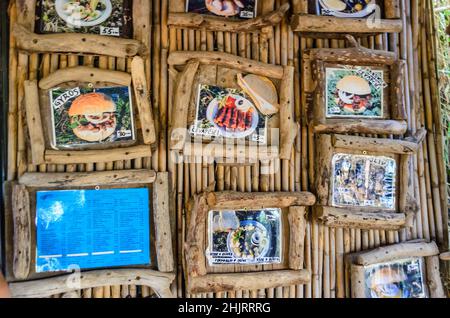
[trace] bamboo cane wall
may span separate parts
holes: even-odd
[[[93,164],[28,166],[27,161],[27,133],[24,119],[23,80],[36,79],[67,66],[98,64],[102,68],[116,70],[128,70],[130,61],[125,59],[102,57],[78,57],[60,54],[24,54],[16,52],[12,37],[10,52],[10,103],[8,117],[9,144],[8,149],[8,180],[13,180],[26,171],[92,171],[149,168],[159,171],[170,171],[172,179],[172,194],[176,207],[171,215],[176,239],[178,276],[174,289],[176,296],[245,298],[252,297],[341,298],[350,296],[348,277],[344,275],[344,256],[348,253],[417,238],[434,239],[444,251],[448,247],[446,173],[443,158],[443,141],[436,72],[436,44],[431,0],[401,0],[404,29],[400,34],[385,34],[360,38],[360,44],[366,47],[397,52],[399,56],[407,61],[405,97],[408,113],[408,128],[413,132],[422,127],[426,128],[428,133],[422,148],[414,158],[411,172],[414,176],[414,190],[420,209],[413,228],[400,231],[391,231],[326,228],[310,217],[306,227],[305,249],[305,268],[311,271],[311,284],[270,289],[210,294],[186,295],[184,289],[182,246],[185,236],[185,204],[192,194],[200,192],[212,185],[216,190],[255,191],[309,191],[314,177],[314,140],[312,130],[305,124],[305,97],[302,91],[301,71],[302,49],[316,47],[345,47],[345,41],[303,37],[291,31],[287,20],[274,27],[274,37],[267,39],[255,34],[204,31],[170,28],[166,25],[168,12],[184,12],[184,1],[154,0],[139,14],[150,17],[152,27],[141,31],[140,37],[151,47],[151,60],[146,64],[151,78],[152,103],[160,137],[159,145],[151,158]],[[294,66],[296,70],[295,79],[295,114],[300,126],[300,132],[295,141],[290,160],[277,160],[252,166],[234,166],[210,163],[200,158],[194,163],[173,163],[167,149],[167,130],[170,117],[173,93],[173,82],[166,62],[168,54],[176,50],[221,51],[269,63]],[[108,286],[82,290],[78,296],[99,298],[148,296],[152,293],[149,288],[136,286]],[[23,13],[23,1],[11,1],[10,10],[11,24],[22,18]],[[259,0],[260,13],[270,12],[289,0]],[[273,175],[264,174],[268,167],[279,167]],[[291,11],[298,12],[298,1],[291,1]],[[6,228],[7,243],[13,233]],[[235,271],[252,269],[248,267],[243,269],[236,266]],[[270,270],[272,266],[264,266],[264,270]]]

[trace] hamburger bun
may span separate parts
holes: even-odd
[[[82,127],[77,127],[73,129],[74,134],[79,138],[90,142],[99,142],[107,138],[114,133],[114,132],[116,128],[116,121],[114,120],[112,127],[106,127],[103,129],[90,130]]]
[[[350,76],[346,76],[337,82],[336,88],[342,91],[353,94],[358,95],[367,95],[371,94],[371,89],[369,83],[364,79],[358,76],[354,75],[348,75]]]
[[[72,103],[70,108],[68,112],[69,116],[84,115],[97,115],[101,114],[105,112],[115,112],[116,108],[114,101],[110,98],[104,94],[100,93],[92,92],[94,93],[89,93],[78,96]]]

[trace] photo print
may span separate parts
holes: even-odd
[[[132,35],[131,12],[131,4],[132,0],[38,0],[36,31],[38,33],[64,33],[68,32],[87,33],[130,38]]]
[[[366,298],[427,298],[427,293],[425,287],[425,282],[423,268],[423,258],[410,258],[386,263],[376,264],[365,267],[365,288]]]
[[[281,226],[281,209],[277,209],[247,210],[209,211],[209,222],[208,234],[209,246],[207,251],[207,255],[210,265],[243,264],[272,264],[281,263],[281,239],[282,235]]]
[[[333,16],[343,18],[362,18],[367,17],[373,14],[377,9],[377,0],[311,0],[315,2],[318,15]]]
[[[187,0],[187,6],[186,11],[189,12],[201,14],[207,14],[225,17],[234,17],[238,18],[247,19],[256,17],[257,0]]]
[[[91,145],[107,144],[111,145],[125,143],[129,144],[135,142],[135,135],[131,93],[129,86],[115,86],[113,87],[92,88],[86,87],[76,87],[68,89],[56,88],[49,90],[50,97],[52,120],[52,130],[53,136],[52,147],[56,149],[66,149],[93,146]]]
[[[369,118],[383,118],[384,103],[384,90],[386,87],[384,80],[384,71],[363,66],[344,66],[339,68],[329,67],[325,68],[325,75],[326,81],[325,90],[326,118],[340,117]]]
[[[337,154],[332,157],[332,205],[338,207],[354,206],[357,207],[369,207],[394,210],[396,202],[395,198],[396,190],[396,161],[392,158],[381,156],[375,156],[344,154]]]
[[[266,144],[267,126],[267,117],[260,112],[250,98],[242,91],[238,89],[225,88],[217,86],[200,84],[197,100],[196,117],[195,123],[190,128],[191,135],[196,136],[202,136],[216,138],[221,137],[235,139],[244,139],[261,144]]]

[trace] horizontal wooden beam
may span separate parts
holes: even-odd
[[[131,86],[131,75],[125,72],[102,69],[84,66],[78,66],[76,67],[71,67],[60,69],[41,79],[39,83],[39,88],[46,90],[67,82],[105,82],[112,83],[124,86]]]
[[[322,221],[325,226],[332,227],[354,228],[363,229],[394,230],[398,230],[406,225],[406,218],[405,214],[392,212],[371,212],[355,211],[344,208],[330,207],[314,207],[314,217]]]
[[[323,122],[313,122],[314,133],[328,133],[343,134],[352,133],[375,134],[384,134],[403,135],[407,130],[407,125],[406,121],[390,120],[375,120],[353,119],[350,121],[347,119],[328,119]]]
[[[264,15],[252,19],[244,20],[239,20],[215,16],[192,13],[169,13],[167,25],[175,27],[182,28],[200,29],[208,31],[245,32],[257,33],[266,27],[273,26],[281,22],[286,13],[289,9],[289,4],[285,3],[276,10]]]
[[[317,33],[328,33],[327,37],[333,34],[340,33],[370,34],[383,33],[398,33],[402,31],[402,21],[399,19],[381,19],[374,21],[370,18],[361,18],[357,19],[353,18],[340,18],[328,16],[319,16],[307,14],[296,14],[291,19],[291,27],[294,32],[300,32],[314,35],[315,36],[322,36]]]
[[[314,205],[316,200],[314,195],[309,192],[244,192],[225,191],[221,192],[212,192],[207,195],[207,202],[210,209],[237,209],[252,208],[256,209],[261,208],[286,208],[292,206],[309,206]]]
[[[408,242],[387,246],[380,247],[370,251],[358,254],[355,258],[354,261],[356,264],[366,266],[374,264],[379,263],[387,262],[410,257],[423,257],[434,256],[439,254],[439,250],[435,242],[431,241],[433,242],[428,243],[424,242]]]
[[[305,284],[310,282],[310,272],[307,270],[276,270],[274,271],[251,272],[239,273],[209,274],[203,276],[193,277],[188,280],[187,290],[190,294],[209,292],[216,292],[242,290],[253,290]]]
[[[145,157],[151,157],[151,150],[150,146],[144,145],[139,145],[125,148],[117,148],[105,150],[92,150],[72,151],[50,150],[45,150],[45,162],[48,164],[63,164],[88,163],[105,162],[123,160],[127,160]]]
[[[442,261],[450,261],[450,252],[444,252],[446,253],[441,253],[440,256],[439,256]]]
[[[279,79],[283,79],[284,70],[282,66],[274,65],[261,62],[237,56],[232,54],[220,52],[190,51],[177,51],[170,53],[168,59],[168,65],[182,65],[187,64],[188,61],[194,59],[198,60],[202,64],[216,64],[225,67],[236,69],[248,73]]]
[[[132,57],[136,55],[148,55],[148,49],[139,41],[131,39],[117,38],[92,34],[69,33],[47,34],[38,34],[31,32],[19,24],[15,24],[12,31],[18,49],[32,53],[67,53],[82,54],[105,55],[123,58]]]
[[[13,298],[29,298],[48,297],[53,295],[75,291],[81,289],[99,287],[111,285],[140,285],[147,286],[153,289],[158,296],[162,298],[170,298],[174,297],[171,291],[170,286],[176,275],[172,273],[164,273],[147,269],[117,269],[113,270],[97,270],[79,273],[75,273],[49,278],[25,282],[15,282],[8,284]]]
[[[72,173],[58,172],[41,173],[35,172],[27,172],[19,178],[19,183],[28,187],[87,187],[99,185],[118,185],[141,184],[146,184],[153,183],[156,179],[156,171],[148,170],[140,169],[142,170],[127,170],[107,171],[85,172],[70,172]]]

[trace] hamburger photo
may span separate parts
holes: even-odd
[[[116,129],[117,122],[115,114],[116,106],[113,100],[109,97],[102,93],[89,93],[87,94],[81,95],[74,100],[68,111],[70,118],[70,124],[74,133],[79,138],[91,142],[98,142],[102,141],[114,133]]]
[[[354,75],[350,75],[345,77],[338,82],[336,86],[336,90],[335,94],[336,98],[336,104],[347,113],[351,114],[355,114],[362,113],[367,109],[371,109],[371,89],[369,83],[364,79],[358,76]]]

